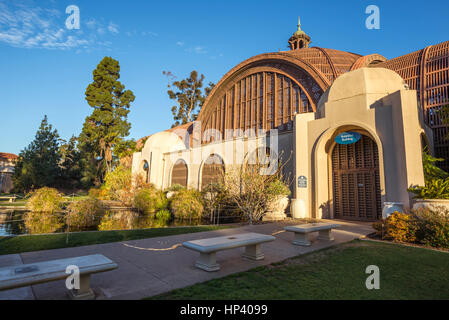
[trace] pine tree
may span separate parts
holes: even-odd
[[[56,129],[53,129],[52,125],[48,123],[47,116],[45,116],[36,134],[35,138],[25,149],[20,152],[18,162],[15,168],[13,178],[15,189],[20,192],[28,191],[45,186],[54,186],[56,181],[60,174],[60,169],[59,164],[60,160],[59,147],[59,135]]]
[[[83,171],[84,179],[84,183],[91,179],[96,180],[96,184],[101,183],[106,173],[112,171],[113,161],[113,153],[114,147],[122,142],[125,137],[129,135],[129,131],[131,126],[127,119],[131,102],[135,101],[135,96],[131,90],[125,90],[125,86],[118,80],[120,77],[120,69],[119,62],[110,57],[105,57],[93,72],[93,81],[87,88],[85,93],[87,102],[93,109],[92,114],[86,118],[81,134],[79,138],[80,143],[80,147],[84,152],[84,165],[86,166]]]

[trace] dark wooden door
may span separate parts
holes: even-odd
[[[376,143],[368,136],[362,135],[360,140],[355,143],[347,145],[336,144],[332,153],[332,167],[333,189],[334,211],[334,217],[343,219],[373,221],[381,218],[381,208],[378,149]]]
[[[172,178],[171,185],[178,184],[187,187],[188,177],[188,170],[187,166],[185,162],[181,160],[178,160],[175,164],[172,171]]]

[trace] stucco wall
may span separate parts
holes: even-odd
[[[362,68],[339,77],[320,101],[319,108],[314,120],[310,115],[298,114],[295,120],[295,136],[297,176],[306,175],[309,181],[307,188],[296,188],[295,193],[296,197],[293,204],[294,216],[301,217],[333,218],[333,202],[330,152],[335,144],[334,139],[337,134],[346,131],[356,130],[368,135],[377,143],[379,155],[379,169],[382,203],[386,201],[403,202],[406,208],[410,208],[410,197],[406,189],[412,184],[424,184],[421,153],[421,135],[425,130],[419,116],[416,95],[416,91],[406,89],[401,78],[394,72],[380,68],[376,69]]]

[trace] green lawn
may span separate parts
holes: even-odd
[[[11,237],[0,237],[0,255],[43,250],[78,246],[139,239],[167,236],[222,229],[232,227],[230,226],[194,226],[190,227],[178,227],[160,228],[133,230],[109,231],[98,231],[88,232],[70,233],[68,237],[68,244],[67,241],[67,234],[57,234],[31,235]]]
[[[151,299],[216,299],[220,300],[237,299],[393,299],[449,299],[449,253],[420,248],[403,246],[394,244],[356,240],[352,242],[306,255],[296,257],[283,262],[214,280],[169,292]],[[365,284],[366,279],[365,268],[369,265],[377,265],[380,269],[380,290],[367,290]]]

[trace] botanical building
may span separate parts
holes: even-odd
[[[449,42],[441,43],[407,55],[389,60],[377,53],[365,56],[333,49],[311,47],[311,38],[299,27],[288,41],[290,50],[257,55],[242,62],[225,74],[209,95],[196,121],[149,136],[142,150],[133,156],[133,172],[143,174],[148,181],[161,188],[166,188],[175,183],[200,189],[217,178],[219,171],[231,166],[244,164],[261,146],[269,151],[270,165],[277,165],[277,161],[289,160],[284,169],[293,179],[290,212],[295,217],[340,218],[371,221],[380,218],[384,202],[402,202],[405,208],[411,207],[411,198],[407,190],[410,185],[423,185],[421,150],[427,144],[437,157],[449,158],[449,144],[444,138],[447,132],[437,111],[449,98]],[[449,162],[444,162],[445,169],[449,167]]]

